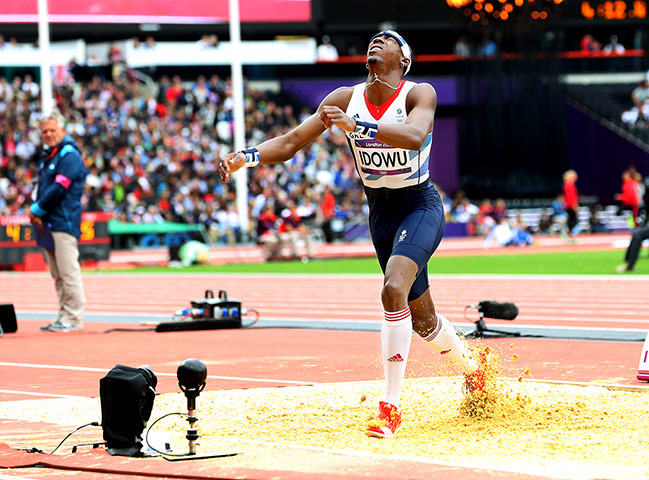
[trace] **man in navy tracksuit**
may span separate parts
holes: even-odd
[[[78,330],[82,328],[85,299],[82,283],[79,259],[78,240],[80,236],[81,214],[81,197],[85,176],[85,171],[80,151],[72,138],[65,136],[64,117],[55,111],[41,118],[40,128],[44,149],[39,168],[39,176],[32,195],[33,203],[28,214],[34,227],[39,230],[37,237],[44,239],[38,242],[44,247],[51,274],[54,279],[60,307],[56,320],[40,329],[57,332]]]

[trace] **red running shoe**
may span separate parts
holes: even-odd
[[[469,374],[465,374],[465,380],[463,388],[465,394],[467,394],[478,391],[485,391],[487,376],[487,369],[489,358],[489,354],[484,351],[480,351],[477,353],[478,365],[477,370],[473,373]]]
[[[376,418],[371,421],[366,431],[367,435],[372,437],[393,438],[400,428],[402,422],[401,413],[397,407],[387,402],[379,401],[379,412]]]

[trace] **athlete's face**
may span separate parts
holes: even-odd
[[[392,60],[398,65],[403,56],[400,45],[396,39],[388,35],[382,34],[384,35],[379,35],[373,39],[368,46],[367,57],[368,64],[372,64],[381,60],[386,61]]]

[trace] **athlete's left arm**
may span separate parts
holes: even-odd
[[[405,124],[380,124],[375,138],[386,144],[396,147],[412,150],[418,150],[424,143],[428,135],[433,130],[434,116],[437,105],[437,95],[435,89],[429,84],[425,83],[421,83],[412,88],[408,94],[406,101],[406,107],[408,115]]]

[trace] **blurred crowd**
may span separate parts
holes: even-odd
[[[613,217],[622,218],[625,223],[625,228],[632,229],[649,224],[649,177],[644,177],[634,166],[622,171],[619,193],[614,196],[615,204],[606,209],[599,203],[580,206],[578,193],[575,186],[578,177],[574,170],[568,170],[564,175],[564,188],[552,201],[550,205],[542,208],[510,210],[504,199],[499,198],[493,201],[487,197],[478,203],[471,201],[463,190],[456,191],[452,198],[443,197],[447,222],[466,224],[467,235],[481,236],[485,238],[484,247],[489,248],[493,246],[528,246],[534,244],[534,235],[559,235],[567,241],[574,243],[577,235],[584,233],[607,233],[611,231],[611,225],[607,222]],[[565,187],[572,184],[572,195],[569,189]]]
[[[586,33],[582,38],[580,42],[580,49],[583,54],[590,54],[600,52],[606,55],[621,55],[625,53],[626,49],[623,44],[619,42],[618,36],[614,34],[609,37],[609,41],[605,44],[603,44],[590,33]]]
[[[367,210],[363,192],[344,135],[336,129],[330,130],[286,163],[247,169],[249,214],[248,231],[242,228],[237,208],[234,182],[225,185],[217,177],[218,160],[233,149],[232,90],[230,79],[200,76],[188,83],[177,76],[160,78],[154,89],[124,74],[113,80],[96,77],[84,82],[70,81],[54,90],[56,105],[68,121],[67,133],[76,140],[83,153],[88,174],[82,199],[84,211],[107,211],[120,221],[144,224],[169,221],[204,225],[211,244],[256,241],[264,246],[267,257],[311,255],[311,242],[316,232],[320,240],[331,242],[342,237],[345,222],[363,217]],[[0,215],[24,214],[30,202],[31,183],[37,173],[40,142],[38,123],[40,109],[39,86],[29,74],[8,81],[0,76]],[[533,226],[510,214],[503,199],[473,203],[461,190],[448,197],[442,190],[448,223],[466,223],[468,235],[492,236],[490,242],[501,242],[508,228],[514,243],[529,244],[532,238],[520,232],[534,234],[561,232],[561,199]],[[246,137],[251,146],[286,132],[313,112],[289,99],[245,86]],[[632,171],[629,175],[638,187],[633,193],[629,182],[622,191],[625,201],[644,190],[641,174]],[[631,206],[636,220],[641,206]],[[491,233],[497,227],[499,235]]]
[[[205,225],[213,243],[253,239],[266,232],[258,232],[258,219],[265,207],[270,206],[278,218],[267,234],[283,235],[297,219],[288,220],[294,206],[302,222],[321,229],[327,241],[334,240],[330,221],[335,217],[350,218],[363,210],[363,196],[344,137],[340,132],[329,132],[284,164],[249,169],[250,231],[242,231],[236,206],[236,193],[232,184],[222,184],[216,172],[219,159],[233,149],[232,92],[230,79],[200,76],[191,82],[183,82],[180,77],[162,77],[154,90],[126,76],[115,81],[103,80],[98,77],[86,82],[71,82],[55,89],[55,103],[68,121],[67,133],[76,140],[84,154],[88,173],[82,202],[85,210],[110,212],[119,220],[138,223],[173,221]],[[40,108],[39,87],[28,74],[9,82],[0,76],[0,214],[22,214],[29,203],[32,181],[37,171],[40,146],[38,122]],[[252,145],[287,131],[312,112],[268,93],[245,87],[246,137]]]
[[[631,91],[631,106],[629,109],[622,112],[621,118],[624,123],[630,126],[643,129],[649,128],[649,72],[647,72],[646,77]]]

